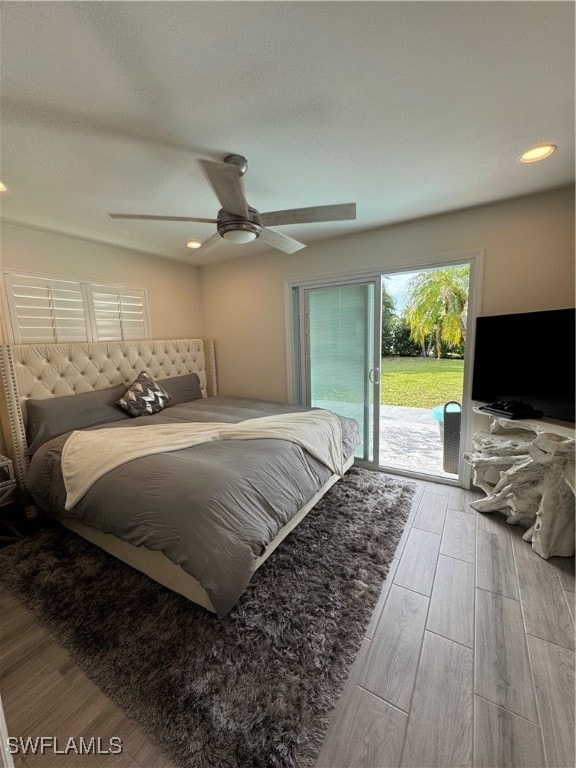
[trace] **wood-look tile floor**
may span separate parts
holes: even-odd
[[[521,537],[526,529],[508,525],[502,513],[477,513],[468,506],[477,494],[444,485],[420,482],[412,513],[364,641],[333,715],[316,768],[455,768],[472,766],[480,768],[575,768],[574,661],[574,607],[575,597],[574,558],[553,558],[544,562]]]
[[[507,525],[503,514],[477,514],[468,505],[476,494],[440,484],[420,482],[410,517],[361,648],[331,720],[316,768],[451,768],[472,766],[498,768],[574,768],[574,603],[575,599],[574,558],[555,558],[544,562],[521,537],[523,530]],[[76,768],[83,766],[123,768],[176,768],[174,764],[81,671],[70,657],[22,606],[0,590],[2,621],[0,640],[0,691],[10,735],[53,735],[64,741],[70,736],[100,736],[105,744],[111,736],[121,737],[124,749],[121,756],[16,756],[15,764],[24,768]]]

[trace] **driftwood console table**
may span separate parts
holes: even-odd
[[[486,497],[471,504],[474,509],[483,512],[503,511],[507,516],[507,523],[514,524],[528,518],[532,523],[522,538],[531,543],[533,550],[546,559],[552,556],[572,556],[575,552],[575,434],[573,426],[546,420],[511,420],[474,410],[491,419],[490,432],[476,432],[472,439],[474,450],[463,455],[473,468],[473,483],[486,493]]]

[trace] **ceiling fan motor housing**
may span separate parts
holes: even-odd
[[[248,218],[229,213],[223,209],[220,209],[217,216],[217,229],[219,234],[222,238],[232,240],[232,237],[226,238],[227,233],[238,232],[244,232],[252,234],[251,240],[259,237],[263,228],[260,221],[257,209],[248,207]]]

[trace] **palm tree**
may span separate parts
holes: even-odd
[[[469,265],[420,272],[408,283],[407,290],[409,297],[405,312],[405,318],[410,327],[411,335],[414,341],[424,346],[427,340],[433,335],[435,339],[436,354],[439,360],[441,356],[441,342],[453,347],[465,339],[465,317],[468,295]]]

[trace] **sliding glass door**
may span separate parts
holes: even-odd
[[[380,373],[379,366],[380,355],[381,283],[378,277],[341,284],[319,284],[304,286],[296,289],[298,317],[300,373],[298,385],[301,403],[329,409],[341,415],[351,417],[358,422],[362,441],[355,454],[357,459],[378,466],[378,440]]]

